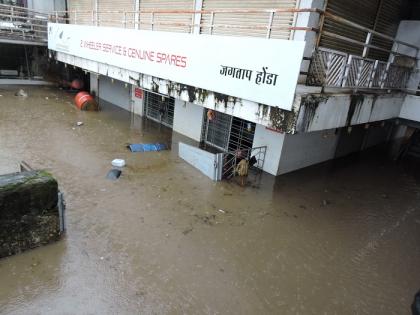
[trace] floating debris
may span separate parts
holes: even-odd
[[[19,89],[15,94],[15,96],[22,97],[27,97],[28,95],[23,89]]]
[[[115,167],[124,167],[126,165],[125,160],[121,159],[115,159],[110,163]]]
[[[109,171],[106,177],[107,179],[112,180],[117,180],[121,175],[122,171],[117,169],[113,169]]]
[[[165,144],[161,143],[154,143],[150,144],[132,144],[128,145],[128,147],[131,151],[132,152],[143,152],[158,151],[167,150],[167,146]]]

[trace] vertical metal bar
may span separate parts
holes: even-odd
[[[95,25],[94,10],[92,10],[91,13],[91,25]]]
[[[213,12],[211,12],[210,26],[209,31],[210,35],[214,34],[213,33],[214,17],[215,13]]]
[[[368,87],[373,87],[373,82],[377,69],[379,61],[377,60],[376,59],[373,67],[373,68],[371,72],[370,77],[368,81]]]
[[[58,23],[58,11],[55,11],[55,22]]]
[[[98,10],[99,6],[98,1],[100,0],[93,0],[95,1],[94,5],[95,5],[94,9],[95,13],[95,26],[98,26],[99,25],[99,21]]]
[[[273,11],[271,11],[269,17],[269,22],[268,22],[266,38],[269,39],[271,36],[271,34],[273,22],[275,12]]]
[[[154,28],[154,12],[151,12],[151,29],[153,32]]]
[[[195,34],[200,34],[201,30],[202,12],[201,12],[203,9],[203,0],[195,0],[194,7],[195,13],[194,11],[193,18],[193,31],[191,31]]]
[[[135,6],[134,23],[134,27],[135,29],[139,29],[139,20],[140,16],[139,12],[140,6],[140,0],[135,0]]]
[[[26,64],[27,69],[28,77],[31,78],[31,74],[29,64],[28,56],[27,52],[27,48],[25,44],[24,46],[24,50],[25,54]]]
[[[297,24],[299,14],[299,12],[295,12],[293,15],[292,27],[293,26],[300,26],[298,25]],[[289,40],[294,40],[295,32],[297,31],[293,30],[292,29],[289,35]],[[295,9],[299,9],[301,6],[301,0],[297,0],[296,2]]]
[[[348,78],[350,71],[351,64],[352,60],[352,55],[349,55],[347,61],[346,66],[345,64],[345,69],[344,74],[342,78],[342,82],[341,82],[340,86],[345,87],[347,83]]]
[[[369,47],[366,45],[370,45],[372,38],[372,33],[370,32],[369,31],[366,37],[365,44],[363,51],[362,57],[365,58],[366,58],[369,52]]]
[[[319,30],[316,42],[315,48],[318,48],[321,40],[322,34],[323,29],[325,21],[325,16],[324,12],[327,10],[328,4],[328,0],[325,0],[323,9],[323,13],[321,13],[321,16],[319,22]]]
[[[125,10],[123,13],[123,27],[126,28],[127,28],[127,13]]]
[[[74,24],[77,24],[77,12],[78,11],[74,10]]]

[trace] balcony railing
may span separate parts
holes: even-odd
[[[50,18],[52,22],[100,26],[110,26],[128,28],[151,30],[164,30],[208,34],[214,34],[216,30],[229,30],[251,35],[263,36],[267,38],[284,38],[284,35],[275,36],[280,32],[287,33],[287,39],[292,39],[294,31],[317,31],[317,28],[307,27],[299,27],[293,25],[298,14],[305,13],[318,12],[318,9],[308,8],[283,8],[264,10],[259,9],[239,10],[228,9],[224,10],[154,10],[128,11],[56,11]],[[222,15],[224,23],[217,22]],[[230,14],[230,21],[226,16]]]
[[[6,42],[10,41],[11,42],[22,41],[26,43],[31,42],[34,44],[43,45],[47,45],[47,31],[48,15],[46,14],[31,10],[22,7],[0,4],[0,41]]]
[[[350,28],[358,31],[362,31],[366,33],[366,40],[363,42],[335,33],[322,31],[322,24],[320,27],[321,31],[318,37],[325,35],[331,38],[357,46],[361,47],[363,50],[362,56],[359,56],[321,47],[315,47],[308,73],[307,80],[308,85],[337,88],[368,89],[405,89],[410,76],[413,70],[416,65],[419,54],[419,47],[399,40],[371,29],[364,27],[353,22],[334,15],[330,13],[324,12],[323,14],[331,20]],[[382,52],[389,56],[387,61],[378,60],[367,58],[370,49]],[[391,50],[372,44],[374,38],[391,42]]]

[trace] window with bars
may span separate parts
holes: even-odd
[[[161,95],[155,93],[149,92],[145,92],[145,111],[146,117],[160,123],[164,125],[172,128],[173,124],[174,117],[174,113],[175,99],[171,97],[165,97]]]
[[[203,133],[203,139],[206,144],[217,148],[223,151],[235,151],[239,149],[245,149],[252,148],[256,124],[236,117],[215,111],[213,111],[212,119],[210,119],[206,112],[206,118]]]

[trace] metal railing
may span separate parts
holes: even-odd
[[[43,45],[47,45],[47,25],[49,16],[46,14],[31,10],[22,7],[0,4],[0,41],[7,42],[23,41],[27,43],[32,42],[36,44]]]
[[[277,30],[290,32],[289,39],[292,39],[294,31],[317,31],[317,28],[307,27],[300,27],[294,26],[288,21],[279,22],[283,14],[289,14],[294,15],[293,22],[299,13],[305,13],[318,12],[318,9],[308,8],[282,8],[265,10],[259,9],[239,10],[235,9],[215,10],[156,10],[122,11],[118,10],[112,11],[99,11],[95,10],[81,11],[56,11],[50,17],[51,22],[91,25],[98,26],[112,26],[126,28],[157,30],[161,28],[168,30],[194,33],[211,34],[220,29],[242,31],[252,31],[264,36],[267,38],[273,38]],[[239,23],[234,21],[230,23],[218,23],[217,18],[221,15],[225,15],[230,14],[239,17]],[[257,15],[261,15],[257,22],[245,24],[244,21],[247,17],[254,17]],[[266,19],[264,23],[258,21]]]
[[[251,168],[259,171],[263,170],[266,154],[267,146],[262,146],[260,147],[256,147],[248,149],[241,149],[236,151],[223,153],[223,158],[222,179],[231,179],[237,175],[237,161],[243,159],[250,161],[254,156],[255,162]]]
[[[309,70],[307,81],[308,85],[338,88],[367,89],[404,89],[412,71],[412,67],[400,66],[390,61],[386,62],[361,57],[325,48],[320,47],[314,52]]]
[[[362,56],[360,56],[322,47],[315,47],[308,73],[307,80],[307,84],[316,86],[340,88],[365,89],[404,89],[416,63],[419,55],[419,47],[409,43],[398,40],[390,36],[383,34],[327,12],[322,12],[323,16],[335,22],[366,33],[366,38],[364,42],[330,32],[323,31],[323,25],[320,25],[320,31],[318,35],[318,45],[322,35],[363,48]],[[372,59],[368,58],[370,49],[386,53],[389,57],[387,61]],[[391,42],[391,49],[389,49],[372,44],[374,38]]]

